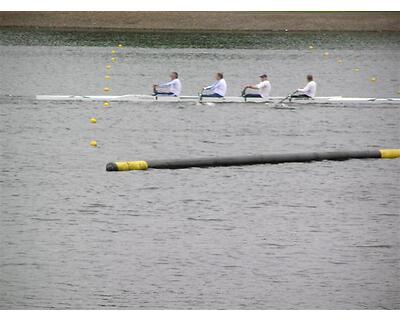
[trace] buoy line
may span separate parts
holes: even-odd
[[[111,64],[107,64],[105,68],[106,74],[105,73],[104,79],[108,82],[111,78],[110,74],[108,73],[110,72],[112,68]],[[114,56],[117,54],[117,50],[113,49],[111,52],[112,57],[111,58],[111,63],[115,63],[117,61],[117,57]],[[112,89],[107,84],[103,89],[104,94],[109,94],[111,90]],[[90,142],[90,146],[95,147],[99,146],[98,145],[96,140],[91,140]],[[109,107],[110,106],[110,102],[108,100],[103,102],[103,106],[105,107]],[[93,116],[90,120],[90,123],[95,124],[97,123],[97,119]],[[118,48],[120,49],[124,46],[122,44],[118,44]]]

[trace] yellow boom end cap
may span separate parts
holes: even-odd
[[[400,149],[382,149],[381,151],[380,149],[381,157],[382,158],[390,159],[399,158],[400,156]]]
[[[118,171],[140,170],[146,170],[148,169],[148,165],[146,161],[130,161],[126,162],[117,162],[115,163],[117,167]]]

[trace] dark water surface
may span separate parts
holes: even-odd
[[[224,70],[231,95],[237,95],[243,83],[255,81],[260,71],[270,74],[274,95],[282,95],[303,84],[305,74],[310,71],[316,75],[320,95],[367,96],[394,97],[400,88],[400,56],[399,33],[342,33],[265,34],[262,38],[251,35],[225,34],[202,38],[200,45],[193,44],[194,34],[163,35],[106,33],[55,33],[2,30],[0,34],[0,164],[1,168],[0,263],[0,308],[24,309],[37,308],[199,308],[270,309],[274,308],[381,309],[400,308],[399,160],[359,160],[218,168],[108,173],[104,168],[108,161],[323,150],[400,148],[399,105],[301,106],[294,110],[278,110],[259,105],[230,104],[210,106],[191,104],[112,103],[109,109],[96,102],[48,102],[34,100],[35,94],[103,94],[105,66],[111,59],[111,51],[120,40],[125,44],[111,70],[111,94],[147,93],[152,82],[165,79],[171,69],[181,73],[185,94],[193,94],[210,81],[214,71]],[[90,148],[89,141],[97,140],[99,148]],[[89,124],[90,117],[97,117],[98,124]],[[249,39],[259,39],[253,47]]]
[[[0,28],[0,44],[4,45],[55,46],[114,46],[119,41],[126,46],[135,47],[170,48],[218,48],[225,49],[229,48],[274,49],[300,49],[307,45],[328,49],[357,49],[374,48],[399,49],[400,36],[398,32],[288,32],[210,32],[154,32],[146,31],[142,32],[84,31],[53,31],[38,29],[29,30],[25,29]]]

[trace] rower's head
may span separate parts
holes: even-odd
[[[261,80],[263,81],[267,80],[268,76],[267,78],[267,74],[264,74],[260,75]]]
[[[313,81],[313,77],[310,73],[308,76],[307,74],[307,80],[308,82]]]
[[[175,72],[171,72],[170,77],[172,80],[173,80],[178,78],[178,73],[174,71]]]
[[[215,78],[217,79],[215,80],[219,80],[223,79],[223,73],[219,72],[220,73],[217,73]]]

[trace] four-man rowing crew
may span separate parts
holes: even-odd
[[[269,98],[271,90],[271,85],[266,74],[262,74],[260,77],[261,81],[257,84],[244,86],[241,96],[246,99],[250,98],[267,99]],[[166,96],[179,97],[182,89],[182,85],[177,72],[172,72],[170,75],[171,81],[165,83],[153,85],[153,96]],[[215,77],[216,81],[212,84],[203,88],[200,94],[200,99],[205,98],[224,98],[227,90],[227,84],[222,73],[218,72]],[[289,99],[294,98],[311,99],[315,97],[317,85],[312,75],[307,75],[307,85],[303,88],[298,89],[287,98]],[[258,93],[246,93],[247,88],[248,89],[258,90]]]
[[[63,95],[37,95],[36,100],[63,101],[102,101],[109,102],[113,101],[118,102],[150,102],[154,103],[158,102],[175,103],[227,103],[249,103],[264,104],[274,106],[287,97],[269,97],[268,99],[256,98],[233,97],[235,96],[220,98],[210,98],[204,97],[200,100],[199,96],[181,96],[177,97],[128,94],[129,95],[113,96],[85,96]],[[310,104],[323,105],[339,105],[360,104],[364,105],[377,104],[381,105],[382,104],[394,106],[400,106],[400,98],[355,98],[336,96],[331,96],[329,97],[318,97],[311,99],[293,98],[289,103],[312,105]]]
[[[132,94],[117,96],[85,96],[63,95],[37,95],[36,100],[80,101],[138,101],[149,102],[153,101],[174,102],[199,102],[226,103],[230,102],[235,103],[273,103],[273,106],[281,103],[286,100],[293,103],[300,104],[325,104],[372,103],[398,105],[400,106],[400,98],[353,98],[337,96],[319,97],[315,97],[317,85],[313,80],[312,74],[307,76],[308,84],[303,88],[297,89],[294,93],[290,94],[285,97],[270,97],[271,85],[265,73],[260,76],[261,80],[258,84],[244,86],[241,96],[234,96],[226,97],[227,85],[222,73],[216,74],[216,82],[209,86],[203,88],[202,92],[196,96],[180,96],[182,87],[181,83],[176,72],[171,72],[171,81],[161,84],[153,85],[153,95],[146,95]],[[246,89],[258,90],[258,93],[246,93]]]

